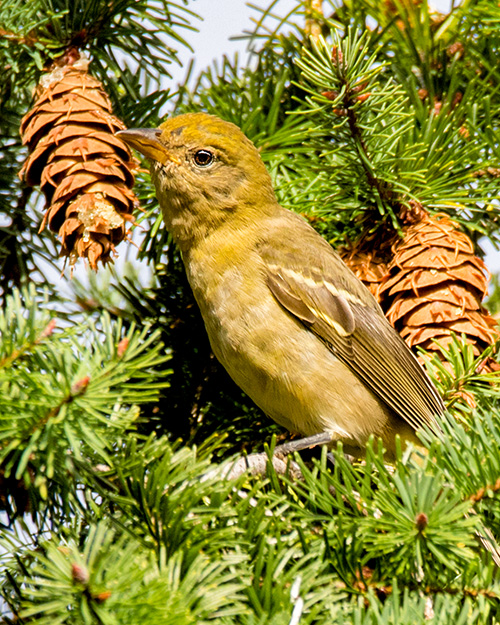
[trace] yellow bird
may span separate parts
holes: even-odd
[[[372,434],[381,437],[388,452],[394,453],[395,435],[415,440],[415,431],[422,426],[438,429],[436,419],[445,409],[439,394],[411,351],[388,322],[373,296],[345,265],[328,243],[301,217],[278,204],[269,175],[254,144],[235,125],[203,112],[172,117],[156,129],[128,129],[117,134],[151,161],[151,173],[166,226],[181,251],[189,282],[201,312],[214,354],[235,381],[267,415],[291,431],[307,436],[322,434],[331,442],[342,440],[347,451],[358,454]]]

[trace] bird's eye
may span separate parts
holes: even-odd
[[[202,167],[207,167],[213,163],[214,159],[214,155],[210,150],[202,149],[197,151],[194,155],[194,161],[197,166]]]

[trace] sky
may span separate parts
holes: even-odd
[[[237,51],[244,54],[246,44],[244,40],[232,41],[230,38],[252,28],[253,24],[251,20],[259,17],[260,13],[248,4],[267,9],[272,0],[252,0],[251,4],[244,0],[192,0],[187,7],[200,16],[202,20],[193,20],[193,25],[197,27],[199,32],[186,32],[185,37],[196,52],[195,67],[199,71],[208,65],[215,59],[220,59],[224,53],[230,56]],[[297,0],[277,0],[273,12],[280,16],[284,16],[297,5]],[[451,5],[451,0],[431,0],[430,5],[440,11],[447,11]],[[180,50],[180,56],[186,67],[193,54],[186,50]],[[185,70],[173,68],[176,80],[182,80]]]
[[[233,41],[229,39],[240,34],[245,30],[251,30],[253,26],[252,18],[257,19],[260,15],[258,11],[250,7],[245,0],[192,0],[187,7],[199,15],[203,20],[192,20],[199,32],[185,32],[184,36],[196,52],[195,59],[195,68],[199,71],[211,64],[213,60],[222,58],[223,53],[231,57],[235,52],[244,53],[246,46],[246,42],[241,40]],[[293,8],[297,6],[297,0],[278,0],[275,11],[280,15],[285,15]],[[180,50],[180,57],[186,66],[193,55],[190,51]],[[253,0],[252,4],[259,7],[267,8],[272,0]],[[174,78],[182,79],[184,75],[184,70],[175,70]]]

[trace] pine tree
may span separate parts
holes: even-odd
[[[4,623],[136,623],[146,619],[162,624],[337,624],[500,623],[500,569],[492,553],[500,540],[500,403],[498,361],[498,279],[485,309],[488,282],[481,245],[485,239],[498,247],[500,151],[496,134],[500,125],[500,8],[488,0],[466,0],[443,15],[417,0],[299,0],[293,13],[279,18],[279,1],[260,11],[246,36],[251,52],[248,62],[227,58],[168,91],[165,83],[188,29],[196,26],[196,3],[180,0],[31,0],[5,0],[0,7],[0,120],[0,299],[0,544]],[[272,423],[234,385],[214,359],[175,247],[164,230],[147,172],[113,134],[120,127],[157,126],[163,116],[201,109],[238,124],[258,147],[270,171],[281,203],[309,220],[380,299],[389,319],[419,354],[442,393],[448,409],[440,439],[423,432],[421,449],[400,450],[393,465],[386,464],[379,441],[372,441],[363,459],[350,461],[338,445],[329,459],[326,449],[295,456],[282,475],[269,463],[265,474],[232,476],[235,463],[248,452],[271,449],[290,435]],[[142,237],[136,260],[112,264],[116,254],[126,255],[132,225]],[[87,283],[58,276],[67,261],[72,268],[87,262],[91,270]]]

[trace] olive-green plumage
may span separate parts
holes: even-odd
[[[187,275],[203,317],[214,353],[238,385],[271,417],[290,430],[307,435],[328,431],[352,450],[362,448],[371,434],[381,436],[388,451],[394,451],[394,434],[412,439],[415,430],[424,424],[433,427],[444,406],[432,384],[408,347],[386,320],[376,301],[327,243],[302,218],[278,205],[269,175],[255,147],[235,125],[201,112],[172,118],[157,129],[133,129],[120,132],[120,136],[152,161],[151,171],[165,223],[182,252]]]

